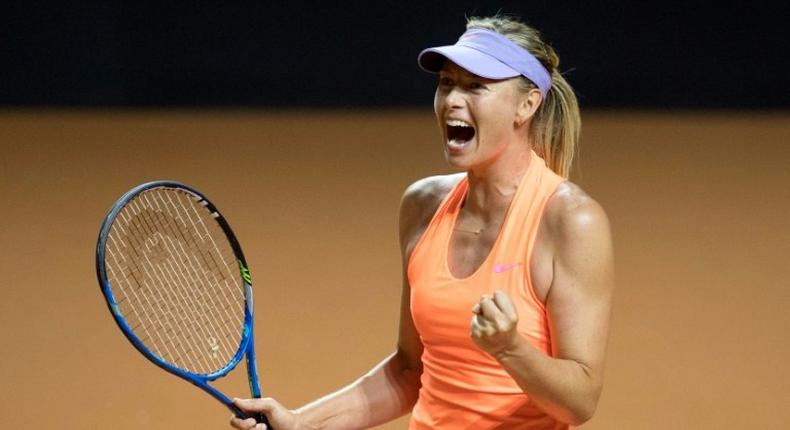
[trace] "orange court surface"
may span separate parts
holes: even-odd
[[[256,341],[263,392],[293,408],[353,381],[395,349],[401,280],[397,228],[398,203],[403,190],[417,178],[446,172],[438,129],[430,109],[361,111],[63,110],[0,111],[0,196],[4,204],[0,240],[3,297],[0,303],[0,428],[119,429],[225,429],[231,412],[200,390],[152,365],[125,340],[108,312],[95,276],[95,244],[99,226],[113,202],[133,185],[156,179],[174,179],[193,186],[211,198],[234,228],[247,257],[255,289]],[[582,430],[723,429],[790,428],[790,139],[790,113],[585,111],[579,163],[572,178],[605,207],[612,222],[616,253],[617,283],[604,390],[595,416]],[[241,367],[217,385],[231,396],[246,396],[245,370]],[[379,428],[406,429],[406,417]]]

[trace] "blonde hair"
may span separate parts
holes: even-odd
[[[552,77],[552,84],[540,106],[531,124],[530,135],[534,143],[536,153],[542,157],[554,172],[566,178],[569,176],[576,151],[581,128],[581,119],[577,99],[572,88],[558,70],[559,58],[553,48],[542,40],[539,31],[510,16],[498,15],[491,17],[469,17],[466,29],[478,28],[494,31],[506,37],[532,54],[546,69]],[[520,87],[525,92],[538,87],[526,78],[522,77]]]

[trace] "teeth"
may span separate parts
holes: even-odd
[[[448,120],[447,119],[446,124],[450,126],[461,127],[470,127],[472,126],[468,123],[462,120]]]

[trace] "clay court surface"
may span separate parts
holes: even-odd
[[[0,428],[9,429],[57,428],[62,429],[223,429],[230,413],[205,393],[149,364],[121,335],[107,310],[96,281],[94,262],[96,234],[111,204],[132,185],[155,179],[176,179],[198,188],[214,201],[234,228],[246,253],[256,292],[256,337],[263,390],[293,408],[354,380],[395,348],[400,282],[396,213],[403,188],[420,177],[446,172],[437,130],[430,110],[400,111],[271,112],[267,111],[55,111],[0,112],[0,197],[3,203],[0,243],[3,297],[0,303]],[[790,428],[790,167],[790,116],[786,113],[635,113],[586,111],[579,168],[572,178],[605,206],[613,224],[618,277],[605,387],[596,416],[582,429],[723,429]],[[230,395],[245,396],[246,384],[243,371],[219,384]],[[405,430],[406,418],[380,428]]]

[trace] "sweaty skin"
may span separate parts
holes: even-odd
[[[612,243],[608,219],[601,206],[575,185],[567,181],[561,184],[546,206],[529,264],[535,293],[546,307],[550,323],[553,357],[542,354],[514,331],[518,316],[513,310],[511,298],[501,292],[481,297],[479,303],[469,310],[471,338],[478,347],[492,355],[541,409],[559,421],[573,425],[583,423],[593,415],[602,387],[604,361],[614,280]],[[456,229],[480,234],[456,233],[450,243],[448,263],[454,275],[472,274],[487,256],[501,227],[516,187],[528,166],[531,148],[528,128],[541,100],[540,92],[519,93],[516,80],[492,81],[475,76],[448,61],[441,73],[435,99],[435,111],[443,134],[445,155],[450,166],[466,171],[469,184],[467,199],[459,215]],[[264,412],[277,430],[306,429],[359,429],[378,425],[408,413],[416,402],[420,386],[422,344],[413,323],[409,306],[410,287],[405,271],[410,255],[441,201],[464,174],[425,178],[411,185],[402,198],[400,213],[400,233],[403,273],[399,334],[396,350],[368,373],[348,386],[295,410],[289,410],[273,399],[235,400],[237,407],[249,412]],[[447,120],[463,120],[475,127],[475,137],[461,145],[447,141]],[[255,421],[231,418],[231,426],[240,429],[255,428]]]

